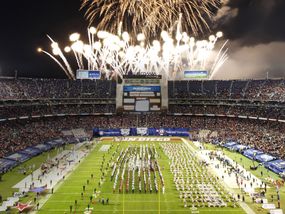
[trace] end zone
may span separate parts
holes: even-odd
[[[100,141],[106,141],[123,142],[135,142],[133,141],[140,142],[182,142],[182,139],[179,137],[102,137],[101,136]]]

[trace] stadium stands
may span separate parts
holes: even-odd
[[[80,116],[63,117],[28,120],[20,121],[20,120],[1,123],[1,133],[0,137],[2,146],[0,157],[4,157],[6,155],[55,137],[63,137],[61,130],[67,130],[81,128],[89,131],[89,136],[92,127],[113,128],[144,127],[153,127],[157,128],[166,127],[190,127],[194,130],[199,130],[206,129],[212,132],[217,132],[217,136],[213,137],[209,134],[205,140],[214,140],[218,139],[222,140],[233,139],[242,144],[257,148],[276,156],[284,158],[285,150],[284,144],[285,136],[283,130],[285,130],[285,124],[272,121],[249,120],[245,119],[204,117],[182,116],[172,116],[150,115],[140,116],[142,115],[124,115],[122,116],[90,116],[86,117]]]
[[[190,98],[217,99],[221,100],[225,99],[227,100],[232,99],[255,100],[272,101],[285,102],[285,80],[247,80],[249,81],[242,80],[216,81],[218,80],[196,81],[188,80],[190,81],[169,81],[169,99]]]
[[[231,139],[244,145],[250,146],[281,158],[285,157],[284,142],[285,138],[284,134],[285,124],[277,121],[285,119],[284,103],[285,99],[285,80],[213,81],[170,81],[168,85],[169,101],[168,115],[149,114],[143,115],[116,115],[116,82],[98,80],[94,81],[88,80],[77,81],[36,79],[0,79],[0,126],[1,130],[0,137],[1,146],[0,157],[4,157],[19,151],[46,141],[50,139],[61,137],[67,142],[76,142],[76,137],[81,137],[85,131],[91,136],[93,127],[112,128],[145,127],[159,128],[164,127],[188,127],[194,130],[209,130],[205,136],[205,140],[212,141],[226,141]],[[78,130],[73,132],[70,130]]]
[[[43,105],[33,105],[29,104],[31,105],[18,106],[12,105],[14,106],[7,105],[0,108],[0,119],[18,117],[32,116],[55,115],[66,115],[64,114],[74,115],[72,114],[78,115],[102,113],[115,113],[115,104],[65,104],[47,105],[49,104]]]
[[[252,117],[271,118],[284,120],[285,118],[285,113],[283,109],[285,108],[281,107],[271,107],[263,106],[265,107],[256,106],[248,105],[250,106],[244,105],[246,106],[226,105],[197,105],[177,104],[173,104],[169,105],[169,112],[174,113],[199,114],[205,115],[209,114],[220,115],[228,115]]]
[[[116,84],[114,81],[100,80],[79,80],[75,81],[60,79],[5,79],[1,78],[0,81],[0,100],[13,100],[36,99],[45,99],[68,98],[107,98],[115,98],[116,94]]]

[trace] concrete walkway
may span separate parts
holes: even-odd
[[[82,160],[87,157],[87,155],[91,153],[91,151],[92,151],[96,148],[97,144],[94,144],[94,146],[92,148],[85,152],[82,152],[80,149],[83,145],[78,146],[74,149],[77,149],[79,154],[80,153],[83,155],[78,156],[78,158],[70,168],[70,169],[65,175],[65,179],[67,179],[72,173],[75,170],[83,163]],[[47,194],[46,196],[40,199],[39,204],[39,209],[41,209],[48,200],[52,195],[53,194]],[[58,181],[58,182],[54,184],[54,192],[55,192],[60,188],[63,183],[64,185],[64,180],[62,179]],[[32,214],[36,214],[37,213],[37,209],[30,213]],[[80,163],[79,161],[80,159]]]
[[[20,192],[16,192],[14,197],[11,197],[4,201],[1,207],[0,206],[0,211],[5,211],[9,207],[13,206],[19,199],[20,195],[24,192],[29,192],[31,187],[37,187],[46,186],[46,189],[56,191],[67,177],[79,166],[80,160],[86,157],[88,153],[89,153],[94,149],[96,145],[90,150],[84,150],[80,148],[88,142],[83,142],[73,146],[73,150],[65,150],[52,159],[48,160],[49,162],[58,163],[58,167],[54,166],[43,176],[40,168],[36,170],[30,175],[27,176],[22,180],[12,187],[18,190]],[[39,207],[40,209],[52,194],[47,194],[46,197],[42,198],[38,201],[39,203]],[[32,213],[36,213],[36,211],[32,211]]]

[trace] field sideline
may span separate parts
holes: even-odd
[[[42,206],[38,213],[69,213],[72,205],[72,212],[81,213],[87,210],[88,204],[92,213],[181,213],[189,212],[198,213],[245,213],[242,209],[238,207],[237,208],[227,207],[222,208],[204,207],[197,210],[191,210],[191,208],[184,208],[181,200],[173,182],[173,176],[170,171],[169,160],[162,150],[159,146],[159,142],[117,142],[106,141],[98,143],[95,148],[78,166],[68,177],[55,188],[54,194],[47,193],[47,196],[41,196],[40,202]],[[99,186],[99,182],[101,174],[100,170],[102,162],[104,162],[104,169],[108,160],[110,160],[113,151],[115,151],[117,145],[120,145],[120,148],[125,148],[129,145],[142,145],[147,145],[154,144],[159,155],[158,161],[161,168],[163,168],[162,172],[165,182],[165,195],[160,192],[156,193],[126,193],[112,192],[113,182],[110,181],[111,170],[106,171],[104,179],[104,183]],[[239,154],[234,153],[225,150],[225,154],[239,163],[242,157],[241,165],[245,165],[245,169],[249,169],[249,165],[253,162]],[[267,213],[258,205],[253,205],[249,197],[246,197],[247,204],[257,213]],[[46,159],[47,154],[43,154],[25,163],[26,165],[40,162]],[[109,152],[99,151],[103,145],[113,145]],[[109,199],[109,205],[99,203],[99,198]],[[285,202],[284,187],[281,193],[281,207]],[[215,146],[208,144],[204,144],[207,149],[212,150],[217,150]],[[264,169],[265,174],[277,178],[275,174]],[[268,199],[274,192],[274,188],[268,189]],[[32,199],[34,196],[31,192],[28,198],[24,198],[24,202]],[[252,173],[260,178],[260,169]],[[19,181],[20,177],[16,181],[10,182],[12,186]],[[43,204],[43,197],[48,197],[48,200]],[[11,176],[16,173],[15,169],[8,175]],[[94,188],[100,194],[94,195]],[[53,151],[50,155],[54,156],[57,152]],[[3,188],[3,182],[1,182],[0,187]],[[90,203],[90,196],[92,196],[92,203]],[[16,210],[12,210],[12,213],[17,213]],[[193,148],[195,148],[194,144],[190,143]],[[75,207],[75,200],[77,200],[77,204]],[[85,185],[85,192],[82,190]],[[80,197],[83,191],[83,198]],[[90,177],[93,173],[93,178]],[[89,184],[86,183],[89,179]],[[176,141],[171,143],[178,143]]]
[[[260,179],[268,183],[265,179],[269,177],[271,178],[280,180],[280,177],[276,174],[267,169],[263,166],[259,166],[257,170],[253,171],[254,170],[250,170],[250,166],[254,165],[252,164],[258,165],[259,163],[255,161],[254,162],[251,160],[242,155],[242,154],[230,151],[224,148],[221,148],[211,144],[206,144],[206,143],[202,145],[204,145],[206,149],[211,150],[223,150],[224,154],[231,158],[233,160],[234,160],[244,167],[247,171],[249,171],[254,175]],[[272,187],[267,190],[266,198],[267,198],[269,203],[273,203],[277,206],[277,197],[275,188],[274,186],[273,188],[271,184],[268,185]],[[262,209],[260,204],[252,204],[251,199],[250,197],[246,197],[246,202],[248,202],[249,206],[257,213],[267,213],[267,211],[263,209]],[[281,208],[284,214],[285,212],[285,187],[283,186],[280,190],[280,198]],[[274,200],[275,201],[271,202],[271,195],[275,196],[274,197]],[[261,171],[263,174],[263,176],[261,176]],[[239,192],[241,191],[236,191]]]

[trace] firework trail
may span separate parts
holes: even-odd
[[[117,33],[117,29],[122,25],[124,31],[130,32],[134,35],[141,33],[147,36],[159,35],[162,29],[168,29],[172,27],[175,22],[179,19],[180,14],[182,14],[182,30],[195,35],[209,30],[209,20],[212,20],[214,13],[221,5],[221,0],[130,0],[82,0],[81,9],[86,9],[86,18],[89,20],[90,24],[99,22],[98,27],[99,30],[106,30],[112,33]]]
[[[177,79],[186,70],[208,70],[210,78],[217,72],[228,58],[226,46],[226,41],[217,52],[215,47],[219,38],[223,36],[222,32],[219,32],[215,35],[211,35],[208,40],[196,40],[185,32],[181,31],[180,19],[174,36],[165,31],[162,31],[159,40],[153,40],[152,42],[146,41],[146,36],[141,33],[137,35],[135,43],[130,44],[130,35],[126,32],[115,34],[110,33],[106,31],[99,31],[93,27],[88,29],[88,43],[84,43],[80,38],[80,34],[76,33],[70,35],[70,46],[64,47],[65,54],[73,53],[77,63],[77,68],[73,70],[68,62],[66,57],[60,48],[57,42],[50,38],[52,50],[52,54],[41,49],[41,51],[51,57],[62,68],[69,78],[75,79],[75,70],[79,69],[98,70],[108,78],[112,73],[120,77],[131,72],[134,74],[147,73],[152,73],[165,75],[167,79]]]

